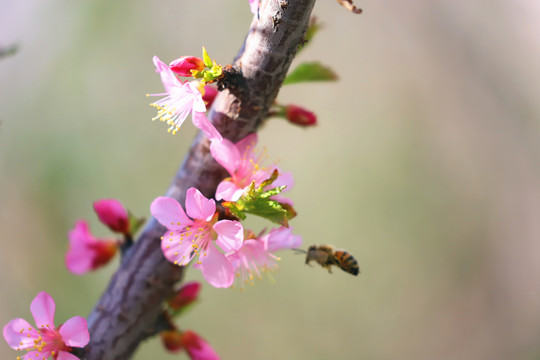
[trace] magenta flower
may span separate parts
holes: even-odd
[[[65,257],[66,266],[69,271],[75,274],[79,275],[98,268],[108,263],[117,252],[118,244],[113,240],[98,240],[90,233],[88,225],[83,219],[76,222],[74,228],[68,232],[69,244],[69,249]]]
[[[118,200],[114,199],[102,199],[94,202],[93,206],[95,211],[98,216],[99,220],[111,230],[114,232],[125,234],[128,234],[130,230],[130,226],[128,213],[122,204]]]
[[[234,279],[234,268],[224,255],[217,249],[216,244],[225,252],[236,250],[241,246],[243,239],[243,227],[239,222],[227,220],[217,221],[218,217],[215,201],[204,197],[196,188],[189,188],[186,195],[186,213],[175,199],[167,197],[158,197],[152,203],[150,208],[153,216],[169,230],[162,237],[162,251],[168,260],[179,266],[186,266],[194,257],[198,256],[197,267],[201,269],[204,279],[214,287],[223,288],[231,286]]]
[[[255,147],[257,140],[257,134],[250,134],[235,144],[227,139],[220,141],[212,141],[211,146],[211,152],[214,159],[226,169],[231,176],[220,183],[216,191],[216,200],[237,201],[251,184],[255,181],[255,186],[259,186],[263,181],[269,179],[276,166],[264,167],[261,164],[262,160],[266,157],[264,153],[255,153]],[[284,191],[289,190],[293,184],[293,177],[288,173],[280,173],[278,179],[269,186],[274,187],[285,185]]]
[[[242,288],[246,283],[253,284],[254,277],[262,278],[262,273],[275,270],[277,269],[277,261],[280,259],[274,255],[276,251],[295,248],[299,247],[302,242],[301,236],[293,235],[291,228],[282,227],[277,229],[273,229],[267,234],[254,238],[244,240],[241,248],[230,252],[226,255],[233,265],[235,270],[236,278]]]
[[[36,324],[36,328],[32,327],[28,322],[21,318],[11,320],[3,329],[3,336],[10,347],[16,350],[26,350],[29,352],[21,359],[26,360],[31,360],[46,359],[51,356],[56,360],[79,360],[79,358],[70,353],[73,347],[85,347],[89,341],[89,336],[86,319],[79,316],[73,317],[57,327],[54,326],[55,303],[51,296],[45,292],[40,292],[34,299],[31,304],[30,309]]]
[[[202,95],[197,86],[191,82],[184,83],[177,78],[171,69],[156,56],[154,56],[153,61],[156,68],[156,72],[160,73],[161,79],[166,92],[159,94],[150,94],[147,96],[165,96],[150,105],[158,109],[158,115],[151,120],[159,119],[166,122],[170,126],[168,131],[175,135],[187,117],[191,112],[193,115],[193,123],[207,135],[211,139],[221,136],[214,127],[204,115],[206,108]]]

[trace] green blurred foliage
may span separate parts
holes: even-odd
[[[184,317],[180,326],[201,333],[225,359],[538,359],[540,355],[540,225],[539,92],[540,58],[539,5],[525,1],[498,1],[456,2],[417,0],[404,3],[384,2],[359,3],[365,14],[354,16],[332,1],[317,3],[314,12],[325,26],[295,62],[318,60],[336,70],[355,68],[336,83],[302,84],[284,88],[278,97],[282,103],[296,103],[317,112],[320,126],[303,130],[279,120],[270,121],[260,133],[260,143],[283,169],[294,171],[297,186],[289,193],[299,214],[290,224],[304,239],[304,245],[328,243],[348,250],[358,259],[362,272],[357,278],[336,269],[331,276],[322,268],[304,266],[303,256],[285,252],[274,283],[264,280],[242,292],[204,287],[201,304]],[[117,264],[80,278],[66,272],[63,261],[67,243],[66,233],[78,218],[87,218],[97,236],[111,236],[92,213],[93,200],[116,197],[138,216],[149,216],[148,205],[164,192],[196,133],[188,121],[177,136],[168,135],[164,124],[149,121],[155,114],[144,94],[163,91],[151,60],[155,54],[167,62],[183,55],[198,55],[203,44],[221,65],[233,60],[252,20],[247,1],[128,1],[4,0],[0,2],[0,46],[18,43],[18,52],[0,60],[0,265],[1,281],[0,324],[16,317],[29,318],[29,302],[42,289],[50,293],[57,302],[57,321],[89,313]],[[186,356],[166,354],[156,339],[142,345],[136,359],[166,359]],[[201,10],[211,5],[215,16],[201,25]],[[15,357],[6,344],[0,347],[1,358]],[[202,280],[199,272],[189,270],[188,279]]]

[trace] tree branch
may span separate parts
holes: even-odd
[[[237,71],[238,82],[219,93],[208,116],[224,137],[236,142],[248,134],[256,131],[264,119],[279,90],[297,50],[303,39],[315,0],[270,0],[261,2],[258,16],[255,16],[243,45],[233,65],[233,69]],[[133,246],[127,250],[118,270],[112,278],[106,290],[88,318],[91,341],[80,356],[86,360],[99,360],[130,359],[141,341],[159,332],[162,305],[166,298],[173,294],[174,286],[183,277],[183,269],[168,262],[163,256],[160,245],[160,238],[165,230],[155,219],[151,219]],[[218,184],[226,175],[224,169],[213,160],[209,151],[209,141],[200,133],[195,139],[188,154],[166,193],[184,205],[186,190],[191,187],[197,187],[206,197],[213,197]]]

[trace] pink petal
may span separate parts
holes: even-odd
[[[257,14],[258,12],[259,4],[259,0],[249,0],[250,8],[250,9],[253,14]]]
[[[56,360],[80,360],[78,357],[72,354],[65,351],[60,350],[58,353],[58,356]]]
[[[190,87],[190,92],[193,96],[193,100],[192,111],[202,113],[206,112],[206,106],[203,99],[202,100],[202,95],[200,91],[198,90],[197,86],[190,82],[186,84]]]
[[[36,330],[25,320],[21,318],[17,318],[12,320],[4,326],[3,330],[3,334],[4,338],[10,347],[16,350],[19,349],[23,349],[32,348],[34,345],[34,339],[37,339],[39,336]],[[20,332],[24,329],[23,333]],[[28,335],[32,335],[29,338]]]
[[[244,155],[249,152],[253,152],[254,149],[257,144],[258,138],[257,133],[253,133],[248,135],[236,143],[236,147],[241,155]]]
[[[231,141],[227,139],[223,139],[222,141],[212,141],[210,149],[212,155],[214,159],[228,171],[231,176],[235,174],[235,172],[241,163],[241,155],[237,148]]]
[[[240,222],[236,221],[226,220],[221,220],[215,224],[213,228],[218,235],[216,242],[220,246],[223,251],[228,252],[239,249],[242,245],[243,240],[244,236],[244,230]]]
[[[92,235],[89,230],[88,223],[84,220],[78,220],[75,224],[74,228],[69,231],[68,236],[70,243],[78,245],[90,243],[97,241]]]
[[[218,251],[215,246],[211,242],[204,253],[200,255],[201,264],[199,266],[206,281],[211,285],[217,288],[226,288],[231,286],[234,280],[234,267],[227,259],[224,254]]]
[[[243,194],[245,190],[239,187],[233,182],[229,180],[223,180],[218,186],[216,190],[216,194],[215,196],[217,200],[233,201],[234,202],[238,200]]]
[[[180,244],[180,235],[178,234],[168,232],[164,234],[161,244],[162,251],[166,259],[172,263],[177,265],[184,266],[188,264],[191,260],[193,256],[192,245],[192,238],[188,237],[184,238]]]
[[[35,360],[48,359],[51,355],[51,351],[49,350],[45,350],[44,348],[44,350],[40,352],[38,351],[32,351],[25,354],[23,358],[22,356],[22,360]]]
[[[205,112],[195,112],[195,110],[192,114],[192,121],[194,125],[202,131],[209,140],[214,141],[212,140],[220,141],[223,139],[221,134],[218,131],[208,119],[204,113]]]
[[[150,209],[153,216],[164,226],[171,230],[181,230],[190,225],[194,222],[187,217],[183,209],[176,199],[168,197],[157,197],[152,203]]]
[[[271,185],[272,189],[273,188],[281,186],[286,186],[286,188],[281,192],[285,192],[291,190],[294,185],[294,179],[291,172],[281,172],[278,168],[279,173],[278,177]]]
[[[154,56],[153,61],[156,68],[156,72],[160,73],[162,83],[166,91],[169,93],[175,88],[180,87],[182,84],[178,78],[174,74],[170,69],[168,65],[164,63],[156,56]]]
[[[186,196],[186,209],[187,213],[191,218],[195,219],[199,219],[207,221],[210,221],[214,215],[216,211],[216,207],[214,199],[208,199],[197,189],[193,187],[188,190]]]
[[[44,327],[48,325],[51,329],[55,328],[54,324],[55,304],[53,299],[50,295],[45,292],[40,292],[33,300],[31,304],[30,309],[36,324],[38,328]]]
[[[93,255],[92,251],[81,245],[71,245],[69,250],[66,254],[65,259],[66,268],[73,274],[80,275],[92,270],[93,259]]]
[[[78,347],[83,347],[87,345],[89,341],[89,334],[86,319],[80,316],[76,316],[69,319],[60,327],[59,332],[65,344],[69,346]]]
[[[292,234],[292,228],[282,227],[278,229],[273,229],[267,234],[261,237],[261,241],[265,243],[266,250],[270,252],[275,252],[281,250],[288,249],[297,248],[301,246],[302,240],[300,236]]]

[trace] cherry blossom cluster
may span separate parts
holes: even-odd
[[[192,265],[201,271],[205,280],[215,288],[243,287],[264,273],[277,270],[277,251],[298,248],[302,243],[301,237],[293,234],[288,222],[296,215],[292,201],[282,195],[292,188],[294,181],[291,174],[283,171],[276,165],[265,165],[266,152],[256,150],[257,134],[251,134],[235,143],[223,137],[205,115],[218,93],[218,88],[213,84],[222,80],[225,74],[224,68],[211,58],[203,47],[203,57],[187,56],[174,60],[168,66],[155,55],[152,61],[164,87],[164,92],[146,95],[160,98],[150,105],[157,109],[157,115],[153,119],[168,123],[168,133],[176,134],[189,115],[194,125],[209,139],[211,155],[230,175],[220,182],[212,198],[207,197],[194,187],[187,190],[184,205],[169,197],[158,197],[151,203],[150,212],[166,229],[160,241],[164,257],[173,264],[180,266]],[[89,343],[88,325],[84,318],[77,316],[58,326],[54,324],[55,302],[49,294],[41,291],[33,300],[30,307],[36,326],[20,318],[11,321],[3,328],[3,335],[9,346],[18,351],[28,351],[24,356],[16,359],[33,360],[52,358],[56,360],[77,360],[76,352]],[[97,238],[90,232],[88,221],[79,219],[68,233],[69,245],[65,258],[66,268],[74,274],[80,275],[100,268],[133,243],[133,237],[144,220],[134,217],[117,199],[102,199],[94,202],[94,209],[100,221],[121,238]],[[197,301],[201,283],[186,283],[164,305],[163,316],[168,322],[168,328],[159,333],[165,348],[172,352],[183,350],[193,360],[219,360],[219,356],[203,338],[192,330],[181,330],[171,322]],[[274,103],[267,116],[287,119],[290,123],[304,127],[316,125],[318,119],[312,112],[296,105],[282,105]],[[310,64],[292,77],[291,83],[305,81],[328,79],[333,76],[323,66]],[[243,226],[247,214],[260,216],[280,226],[257,233]],[[259,0],[249,0],[251,11],[256,15],[259,5]]]

